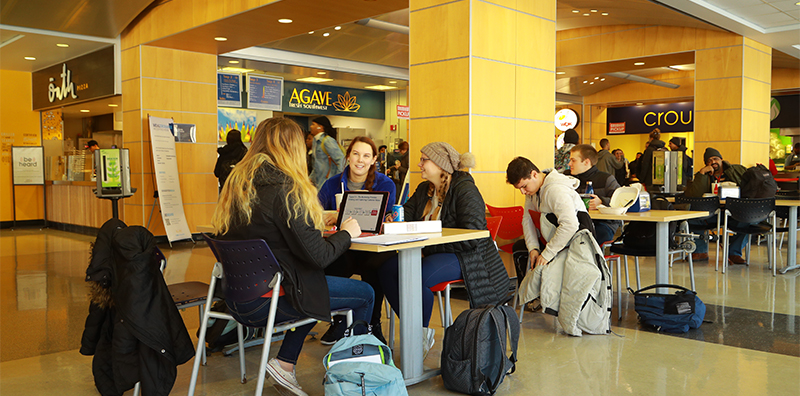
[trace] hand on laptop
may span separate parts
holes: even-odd
[[[351,217],[348,218],[342,222],[340,229],[346,231],[350,234],[351,238],[359,237],[362,232],[358,222]]]

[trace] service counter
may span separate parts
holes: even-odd
[[[99,229],[103,223],[112,217],[112,205],[110,200],[97,198],[92,190],[96,187],[96,182],[90,181],[45,181],[45,187],[47,214],[47,220],[69,226],[89,227]],[[119,205],[121,219],[122,217],[123,205]]]

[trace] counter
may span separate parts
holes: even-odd
[[[96,182],[88,181],[45,181],[45,187],[47,214],[47,220],[61,224],[99,229],[103,223],[112,217],[112,206],[110,200],[100,199],[95,196],[93,190],[96,186]],[[120,217],[122,216],[123,205],[119,205]]]

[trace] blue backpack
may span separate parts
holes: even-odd
[[[629,288],[635,299],[635,310],[642,324],[653,327],[657,332],[684,333],[692,329],[699,328],[703,321],[706,310],[704,303],[697,296],[695,292],[680,286],[665,284],[657,284],[646,287],[635,292]],[[673,294],[642,293],[653,288],[668,288],[679,289]]]
[[[371,334],[357,335],[349,335],[353,327],[360,323],[367,327],[366,321],[356,321],[347,330],[344,337],[335,344],[323,360],[323,364],[327,371],[323,383],[325,396],[408,396],[401,371],[394,365],[391,349]]]

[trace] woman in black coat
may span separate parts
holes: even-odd
[[[218,178],[220,191],[230,173],[235,165],[243,159],[247,152],[247,148],[242,141],[240,131],[234,129],[229,131],[226,137],[226,145],[218,149],[218,157],[213,174]]]
[[[372,312],[374,296],[372,288],[362,281],[325,275],[324,269],[349,248],[352,237],[360,235],[361,231],[356,221],[350,218],[342,222],[341,230],[325,239],[322,235],[323,213],[316,191],[307,174],[304,134],[294,121],[284,118],[271,118],[262,122],[258,127],[249,152],[235,168],[223,188],[211,223],[220,239],[234,240],[261,239],[266,241],[282,268],[284,279],[282,285],[286,296],[279,298],[276,322],[309,317],[329,322],[331,310],[348,308],[353,310],[353,319],[368,321]],[[305,395],[295,377],[294,368],[306,337],[315,324],[309,324],[287,332],[276,358],[269,360],[267,371],[276,383],[295,395]],[[227,302],[233,316],[242,323],[256,327],[266,326],[271,298],[262,297],[255,300],[243,303]]]
[[[471,153],[459,154],[449,143],[435,142],[422,147],[419,165],[424,182],[420,184],[404,206],[405,221],[442,220],[442,227],[451,228],[486,230],[485,205],[471,175],[458,169],[475,167],[475,159]],[[508,299],[509,277],[493,242],[488,238],[430,246],[423,249],[422,271],[423,285],[423,320],[424,352],[428,351],[433,343],[434,330],[429,325],[433,304],[433,294],[430,287],[445,281],[464,279],[472,307],[488,304],[498,304]],[[387,299],[397,312],[399,301],[398,278],[398,260],[396,255],[380,268],[380,280]]]

